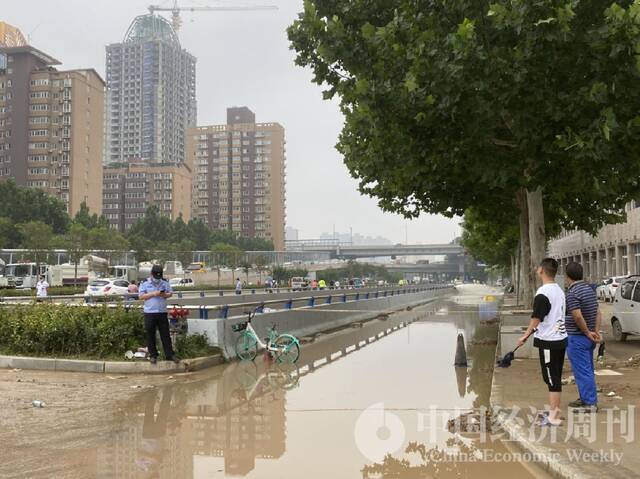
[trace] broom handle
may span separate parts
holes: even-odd
[[[537,328],[533,330],[526,336],[525,341],[526,343],[526,339],[527,341],[529,337],[537,331]],[[515,351],[517,351],[521,345],[517,345],[515,349],[511,352],[515,353]]]

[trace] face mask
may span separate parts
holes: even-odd
[[[152,281],[155,285],[156,284],[160,283],[160,279],[153,277],[152,276]]]

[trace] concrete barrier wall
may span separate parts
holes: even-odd
[[[279,333],[289,333],[298,337],[302,337],[343,327],[351,323],[374,318],[381,313],[387,313],[428,302],[436,298],[450,295],[455,292],[454,287],[436,290],[424,291],[384,297],[320,305],[295,309],[270,312],[259,314],[252,320],[252,325],[259,337],[264,339],[268,334],[269,328],[274,324]],[[233,325],[246,321],[246,316],[237,316],[224,319],[188,319],[188,328],[189,334],[206,334],[210,344],[221,348],[226,359],[235,357],[235,342],[240,334],[232,330]]]
[[[531,311],[523,311],[521,312],[505,312],[501,313],[500,331],[500,356],[504,355],[508,352],[514,350],[517,345],[517,340],[525,333],[530,320]],[[537,349],[533,348],[533,338],[529,338],[525,344],[516,351],[515,357],[520,358],[538,358],[538,353]]]

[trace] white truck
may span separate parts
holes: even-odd
[[[15,288],[35,288],[39,275],[45,274],[49,266],[43,263],[37,265],[33,262],[24,262],[22,263],[13,263],[7,264],[5,270],[8,287]]]
[[[135,266],[123,265],[117,265],[109,267],[109,276],[114,279],[122,279],[130,282],[137,279],[138,274],[138,270]]]

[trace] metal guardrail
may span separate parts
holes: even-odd
[[[316,306],[357,301],[361,300],[376,299],[423,292],[441,290],[452,287],[448,284],[394,287],[386,289],[369,290],[365,289],[335,290],[331,294],[288,298],[215,305],[181,305],[168,301],[169,310],[175,307],[187,309],[192,313],[197,311],[199,319],[213,319],[212,313],[218,313],[216,318],[225,319],[229,317],[230,311],[248,308],[258,308],[260,312],[270,305],[283,305],[285,310],[290,310],[303,307],[312,308]],[[107,301],[85,302],[85,296],[75,296],[71,298],[83,301],[67,303],[71,306],[82,306],[95,307],[103,305],[109,307],[118,307],[123,306],[129,308],[142,309],[142,302],[138,300],[131,300],[129,295],[118,296],[114,295],[109,298],[117,301]],[[33,304],[37,302],[52,302],[56,299],[69,299],[69,296],[45,297],[40,301],[36,298],[30,297],[26,301],[24,297],[12,297],[10,302],[0,302],[0,306],[12,304]],[[335,291],[340,291],[337,295]]]
[[[115,294],[103,296],[94,296],[82,294],[68,295],[50,295],[42,298],[38,298],[34,295],[10,296],[3,296],[0,292],[0,303],[5,302],[28,302],[33,301],[46,302],[50,302],[58,300],[77,301],[118,302],[136,300],[135,294]],[[290,287],[282,288],[245,288],[241,295],[252,294],[276,294],[297,292],[326,291],[358,291],[387,290],[412,286],[438,286],[431,284],[426,285],[416,285],[398,286],[396,285],[356,288],[352,286],[330,287],[322,289],[317,288],[294,289]],[[237,296],[235,289],[230,289],[218,290],[214,289],[200,290],[182,290],[178,288],[174,288],[173,292],[176,299],[190,299],[191,296],[198,298],[212,297]]]

